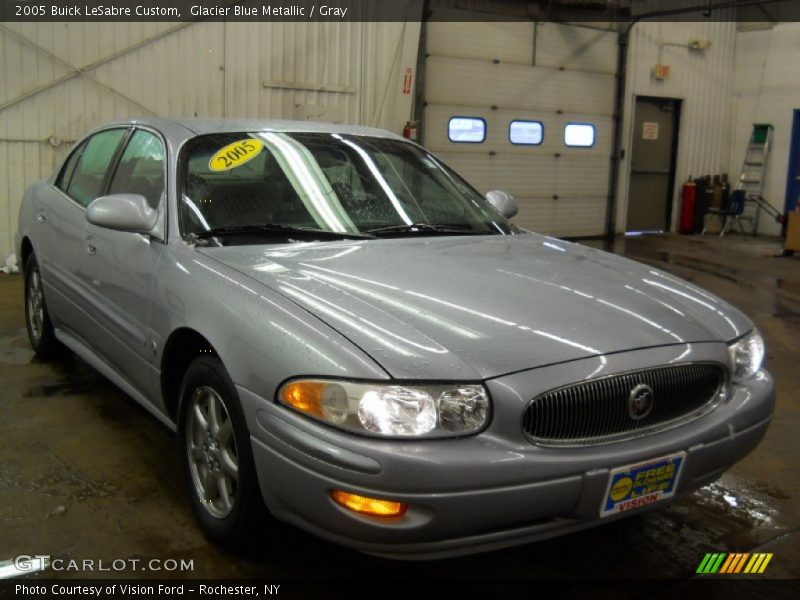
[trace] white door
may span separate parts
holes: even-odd
[[[613,134],[613,113],[618,34],[598,29],[550,23],[485,22],[428,22],[424,88],[424,145],[464,176],[482,193],[499,188],[515,195],[521,208],[514,221],[517,225],[543,233],[565,237],[594,236],[604,234]]]

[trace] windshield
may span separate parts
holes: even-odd
[[[457,234],[511,234],[509,223],[481,196],[452,171],[423,149],[398,140],[342,134],[260,132],[201,136],[189,142],[182,153],[184,181],[179,214],[182,235],[249,230],[259,235],[273,235],[302,228],[363,236]],[[252,237],[225,238],[224,243],[255,243]]]

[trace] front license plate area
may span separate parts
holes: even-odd
[[[615,468],[610,471],[608,485],[600,511],[601,518],[649,505],[667,499],[675,494],[680,475],[686,456],[685,451],[630,465]]]

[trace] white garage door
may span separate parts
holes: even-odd
[[[556,236],[568,237],[603,235],[613,138],[613,111],[617,46],[616,33],[589,28],[551,23],[516,22],[428,22],[424,93],[424,145],[466,177],[482,193],[497,188],[515,194],[521,209],[514,221],[520,226]]]

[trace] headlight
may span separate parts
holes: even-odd
[[[475,384],[445,384],[417,385],[362,383],[331,380],[310,379],[289,381],[279,389],[278,398],[281,403],[300,412],[344,429],[361,433],[400,437],[444,437],[475,433],[483,428],[489,418],[489,398],[484,386]]]
[[[737,383],[748,379],[757,373],[760,369],[763,363],[765,352],[765,348],[763,339],[757,329],[755,329],[737,341],[729,345],[729,350],[733,367],[733,382]]]

